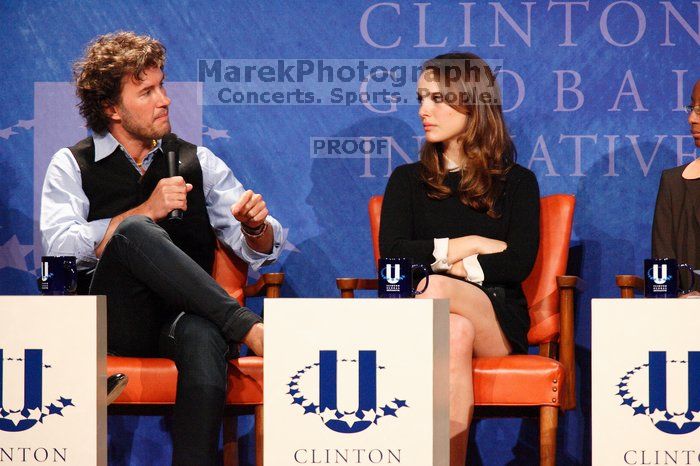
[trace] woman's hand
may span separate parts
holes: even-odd
[[[700,292],[698,291],[691,291],[690,293],[684,294],[679,296],[679,298],[700,298]]]
[[[479,245],[479,249],[476,254],[493,254],[502,252],[507,249],[507,243],[500,240],[493,239],[482,237],[477,237],[480,238]]]
[[[450,239],[448,243],[448,263],[453,264],[475,254],[492,254],[504,251],[508,247],[505,242],[476,235],[469,235],[461,237]]]
[[[450,269],[448,270],[448,274],[449,274],[456,277],[465,278],[467,277],[467,274],[463,264],[463,260],[459,260],[451,265]]]
[[[470,235],[461,237],[449,239],[448,244],[448,255],[447,259],[449,264],[453,264],[465,258],[478,253],[478,242],[481,237],[474,235]]]

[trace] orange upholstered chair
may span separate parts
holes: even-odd
[[[125,389],[117,399],[109,408],[110,412],[120,414],[158,411],[158,407],[174,405],[176,393],[177,370],[173,360],[162,358],[143,358],[107,356],[107,373],[111,374],[120,372],[129,376],[129,382]],[[256,454],[256,466],[263,466],[262,445],[263,361],[261,357],[251,356],[230,360],[228,374],[228,389],[224,422],[224,464],[228,466],[238,466],[237,429],[237,414],[254,414],[255,420]],[[260,280],[252,285],[246,286],[248,265],[237,257],[230,253],[219,244],[216,251],[212,275],[225,290],[243,305],[245,297],[259,295],[264,291],[267,298],[277,297],[285,275],[281,273],[263,274]]]
[[[575,408],[575,380],[573,310],[574,291],[578,286],[579,278],[565,275],[575,203],[575,196],[558,194],[541,198],[540,222],[541,232],[539,250],[533,270],[522,286],[527,298],[531,322],[528,338],[530,345],[539,345],[539,355],[513,355],[504,357],[478,358],[474,359],[474,394],[477,416],[498,414],[502,407],[517,408],[516,413],[534,410],[540,420],[540,465],[555,465],[558,411]],[[352,298],[357,289],[377,289],[377,279],[338,278],[336,282],[342,297]],[[382,196],[373,196],[369,202],[370,225],[373,239],[375,260],[379,259],[378,238]]]

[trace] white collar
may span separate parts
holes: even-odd
[[[93,137],[95,148],[95,163],[105,158],[110,155],[119,147],[130,156],[125,149],[116,139],[116,138],[108,131],[101,135],[94,132]],[[149,153],[149,154],[161,147],[161,139],[158,139],[156,145]]]

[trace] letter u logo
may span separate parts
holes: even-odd
[[[399,282],[400,278],[400,264],[386,264],[386,279],[389,284],[395,284]],[[392,272],[392,266],[393,268],[393,275]]]
[[[24,405],[20,412],[25,417],[29,415],[29,410],[38,409],[42,409],[42,390],[43,350],[37,349],[25,349],[24,354]],[[0,431],[17,432],[24,431],[34,426],[38,421],[34,419],[22,419],[16,424],[8,418],[0,418]],[[3,368],[4,361],[2,348],[0,351],[0,411],[7,415],[8,411],[3,404],[3,383],[4,379]]]
[[[659,276],[659,264],[653,264],[653,281],[657,284],[664,284],[667,279],[667,264],[661,264],[661,273]]]
[[[344,412],[346,414],[356,414],[359,420],[364,417],[363,411],[376,411],[377,398],[376,351],[359,351],[359,367],[358,408],[354,413]],[[320,350],[319,371],[319,408],[321,412],[327,410],[338,411],[337,402],[337,351]],[[371,425],[370,421],[360,420],[350,425],[346,422],[335,419],[330,419],[324,423],[331,430],[341,433],[355,433],[365,430]]]
[[[667,363],[665,351],[649,351],[649,413],[659,410],[667,413]],[[700,352],[694,351],[688,351],[688,400],[687,415],[700,410]],[[653,424],[660,430],[666,433],[678,435],[693,432],[700,426],[700,422],[686,422],[679,426],[673,422],[662,420]]]

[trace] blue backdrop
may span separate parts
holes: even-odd
[[[696,153],[681,106],[688,103],[693,82],[700,77],[696,58],[700,41],[700,2],[655,1],[407,2],[353,1],[349,2],[255,1],[145,2],[128,0],[120,2],[1,2],[0,13],[3,73],[0,77],[0,168],[6,189],[0,200],[0,293],[34,294],[40,244],[36,232],[38,219],[37,200],[46,164],[52,153],[86,134],[74,109],[70,66],[94,36],[121,29],[151,34],[168,48],[166,71],[173,100],[173,130],[210,148],[226,162],[244,184],[264,194],[271,212],[289,229],[289,244],[277,266],[287,273],[284,296],[335,296],[335,276],[371,276],[374,271],[365,202],[371,195],[382,193],[390,171],[399,164],[414,160],[423,134],[415,103],[402,104],[280,103],[251,105],[223,102],[234,93],[266,88],[283,91],[329,88],[313,78],[303,83],[284,82],[218,83],[209,72],[219,58],[224,65],[293,63],[302,60],[355,64],[359,61],[412,64],[452,50],[471,51],[500,64],[507,121],[519,152],[519,162],[537,173],[542,194],[563,192],[577,195],[571,270],[584,278],[588,286],[578,301],[576,328],[579,408],[560,420],[559,464],[590,464],[590,298],[615,296],[614,274],[640,272],[642,260],[650,254],[650,225],[660,170],[694,160]],[[537,460],[537,425],[534,421],[486,420],[476,422],[470,460],[475,464],[534,464]],[[110,417],[110,464],[167,464],[170,449],[166,420],[156,417]],[[360,138],[380,143],[371,155],[351,146]],[[331,141],[348,150],[330,156],[318,148]],[[359,91],[360,82],[343,83],[343,89]],[[244,444],[250,440],[249,422],[243,426]],[[250,447],[243,454],[252,462]]]

